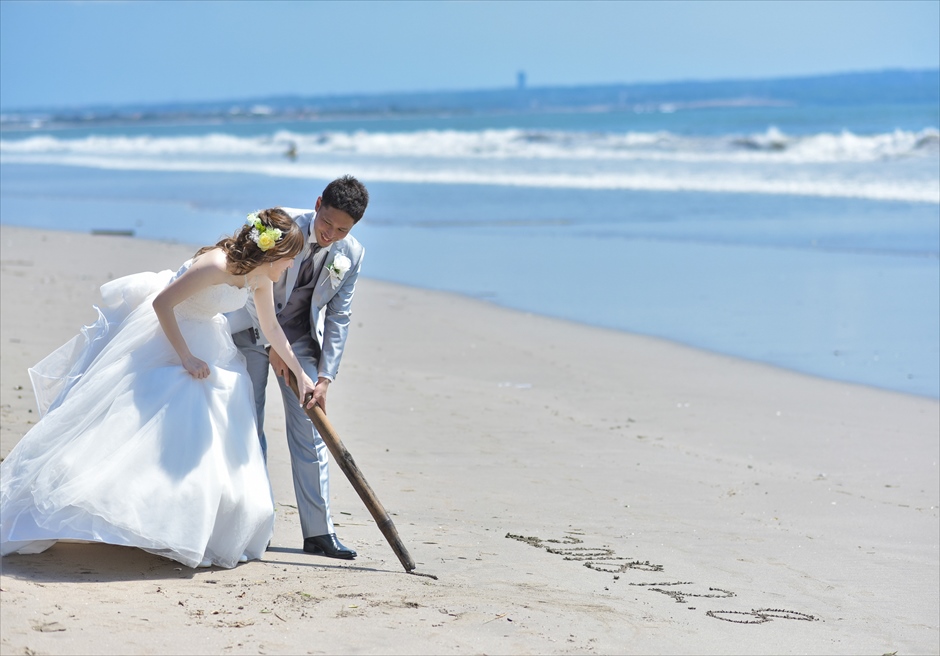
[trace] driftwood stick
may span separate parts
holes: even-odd
[[[303,408],[311,420],[335,459],[371,514],[379,528],[399,559],[407,573],[415,569],[415,563],[400,538],[393,522],[384,508],[334,429],[321,408],[315,405],[312,409]],[[296,380],[293,372],[289,372],[289,384],[295,395],[299,397]]]

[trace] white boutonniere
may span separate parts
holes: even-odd
[[[339,286],[351,265],[351,261],[345,254],[337,254],[332,261],[327,266],[327,270],[329,274],[331,286],[334,290]]]

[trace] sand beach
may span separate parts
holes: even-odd
[[[191,569],[135,549],[62,542],[42,554],[8,556],[0,562],[0,653],[9,654],[927,654],[940,652],[940,404],[935,400],[824,380],[653,339],[513,311],[469,298],[361,278],[343,367],[330,393],[328,416],[391,516],[421,575],[406,573],[338,466],[332,473],[336,533],[360,555],[350,563],[303,554],[280,408],[268,406],[269,468],[278,509],[274,540],[264,559],[230,569]],[[195,250],[195,246],[5,226],[0,229],[0,457],[5,457],[37,418],[26,369],[93,320],[100,284],[140,270],[174,269]]]

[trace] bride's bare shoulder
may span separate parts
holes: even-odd
[[[258,267],[246,274],[245,278],[248,288],[256,292],[263,289],[270,289],[273,285],[273,281],[263,272],[261,267]]]
[[[224,254],[221,248],[217,246],[213,246],[211,247],[205,247],[199,250],[193,257],[193,262],[216,258]]]
[[[204,276],[208,276],[213,282],[230,282],[229,278],[234,278],[228,269],[228,261],[225,252],[219,248],[212,248],[197,255],[192,261],[191,270],[202,271]]]

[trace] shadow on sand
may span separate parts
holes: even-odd
[[[79,583],[153,580],[194,579],[205,573],[216,573],[257,566],[282,566],[313,567],[319,569],[341,569],[366,572],[392,572],[390,570],[352,565],[306,554],[300,548],[268,547],[268,558],[239,565],[233,570],[226,570],[217,567],[193,569],[175,561],[134,548],[103,544],[59,542],[40,554],[14,554],[1,558],[0,571],[5,576],[42,583],[68,582]],[[284,556],[299,556],[285,561]]]

